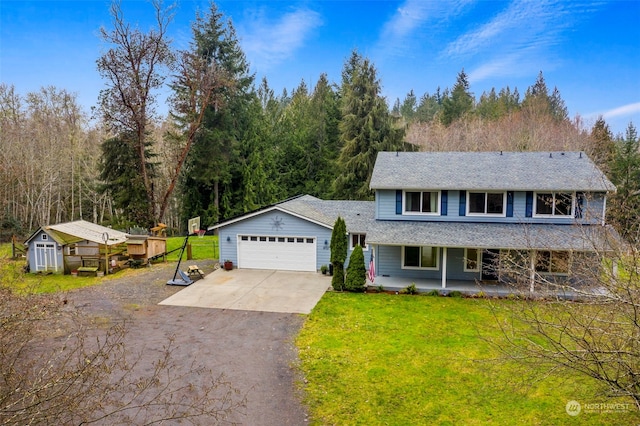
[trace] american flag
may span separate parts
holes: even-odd
[[[369,280],[373,285],[375,278],[375,268],[373,255],[373,251],[372,250],[369,264],[368,276]]]

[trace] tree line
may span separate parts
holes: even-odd
[[[0,84],[0,124],[2,132],[2,159],[0,201],[2,208],[2,227],[5,233],[24,233],[44,224],[81,218],[121,228],[132,226],[149,227],[161,221],[183,233],[187,217],[200,216],[203,224],[212,224],[302,193],[331,199],[373,199],[368,183],[377,152],[393,150],[584,150],[599,164],[616,184],[625,186],[614,198],[623,197],[615,214],[638,213],[638,153],[636,128],[630,125],[626,135],[613,135],[601,117],[590,130],[579,118],[570,119],[558,88],[549,91],[542,72],[521,98],[517,88],[492,89],[475,98],[463,69],[452,87],[418,97],[412,91],[389,107],[374,63],[354,49],[345,61],[339,83],[330,82],[324,73],[312,87],[303,80],[293,90],[275,94],[265,78],[256,82],[230,19],[225,18],[213,1],[205,12],[197,14],[191,28],[191,41],[185,50],[174,50],[167,36],[173,10],[153,1],[157,25],[146,33],[128,24],[118,3],[111,4],[112,27],[100,29],[100,36],[110,48],[95,61],[105,83],[96,110],[98,121],[91,122],[78,105],[74,95],[52,86],[22,97],[8,84]],[[161,117],[156,113],[159,89],[170,88],[168,117]],[[633,226],[628,219],[615,220],[621,226]],[[627,163],[627,176],[621,169]]]

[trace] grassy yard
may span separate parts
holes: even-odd
[[[143,270],[127,269],[105,277],[74,277],[67,275],[53,274],[49,275],[27,274],[22,272],[27,260],[11,260],[11,244],[0,244],[0,285],[7,285],[19,291],[42,293],[48,293],[60,291],[65,291],[97,284],[112,277],[121,277],[127,274],[143,273]],[[204,259],[218,259],[218,236],[206,236],[201,239],[196,237],[189,238],[193,260]],[[167,241],[167,251],[182,247],[185,237],[169,237]],[[167,260],[171,262],[177,261],[181,250],[177,250],[168,256]],[[186,249],[182,259],[187,260]]]
[[[625,412],[609,413],[584,412],[574,417],[568,415],[565,409],[567,402],[573,400],[586,404],[609,402],[632,403],[627,400],[612,401],[594,392],[594,383],[588,379],[571,375],[553,376],[533,383],[523,378],[538,373],[535,369],[526,371],[511,362],[497,361],[499,354],[486,339],[500,338],[487,300],[374,294],[327,293],[308,318],[296,342],[300,355],[306,399],[314,424],[356,424],[369,425],[448,424],[452,425],[517,424],[553,425],[564,424],[639,424],[640,417],[633,403]],[[496,303],[520,303],[506,301]]]

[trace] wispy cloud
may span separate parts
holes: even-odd
[[[407,50],[411,49],[411,45],[408,41],[416,38],[416,33],[423,33],[428,25],[439,25],[453,16],[457,15],[467,5],[475,0],[454,0],[450,1],[436,0],[406,0],[402,5],[398,7],[393,15],[383,26],[377,48],[382,54],[404,53]]]
[[[314,30],[323,24],[321,16],[318,12],[304,8],[282,14],[278,19],[268,19],[264,10],[254,10],[250,15],[248,20],[244,20],[239,28],[243,49],[253,65],[263,72],[289,58],[304,45],[305,40],[311,35]]]
[[[553,47],[563,42],[563,33],[585,16],[597,10],[597,5],[587,8],[576,2],[567,2],[563,0],[516,0],[510,3],[490,20],[459,36],[442,51],[443,58],[453,60],[466,60],[472,62],[480,61],[480,65],[470,71],[470,78],[476,81],[495,76],[520,75],[524,72],[537,72],[542,68],[551,69],[557,57]]]
[[[640,102],[636,102],[618,107],[604,112],[600,114],[605,118],[608,119],[619,117],[625,117],[630,116],[634,114],[640,114]]]

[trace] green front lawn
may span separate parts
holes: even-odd
[[[594,381],[568,373],[533,382],[524,378],[537,373],[535,367],[525,370],[513,363],[497,360],[500,356],[497,351],[486,339],[500,338],[487,300],[374,294],[327,293],[308,318],[296,341],[299,351],[306,398],[313,424],[382,424],[397,425],[420,424],[482,425],[487,424],[638,424],[640,416],[630,400],[610,400],[595,393]],[[615,402],[629,403],[629,410],[619,413],[582,413],[573,418],[566,413],[566,403],[572,400],[587,404]],[[520,303],[511,301],[494,301],[498,303]]]

